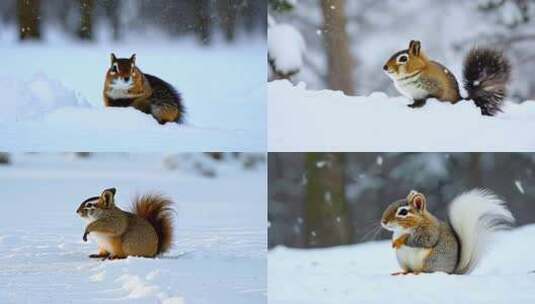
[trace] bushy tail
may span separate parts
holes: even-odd
[[[157,255],[167,251],[172,247],[173,237],[173,219],[174,209],[172,208],[173,202],[166,197],[156,194],[147,194],[140,197],[136,198],[133,204],[132,212],[145,219],[154,227],[158,236],[158,244]]]
[[[482,115],[492,116],[501,111],[501,108],[506,91],[506,86],[510,77],[510,65],[507,59],[502,52],[493,49],[477,48],[473,48],[465,58],[463,74],[464,76],[464,87],[468,93],[468,99],[472,99],[481,110]]]
[[[505,205],[505,202],[501,200],[494,194],[487,190],[475,189],[464,193],[455,198],[449,207],[448,213],[449,221],[459,240],[460,244],[460,257],[456,268],[455,273],[462,274],[471,272],[478,263],[487,246],[491,240],[490,238],[494,232],[507,228],[510,224],[514,223],[514,217]]]
[[[147,74],[145,72],[144,76],[148,81],[150,85],[152,90],[151,103],[158,105],[165,105],[172,106],[176,108],[179,114],[177,117],[176,122],[180,124],[184,122],[184,118],[186,114],[186,110],[182,100],[181,94],[170,84],[163,80],[153,75]]]

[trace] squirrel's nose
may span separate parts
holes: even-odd
[[[129,81],[130,77],[124,77],[124,79],[127,83]]]
[[[386,65],[384,65],[383,68],[385,71],[388,70],[388,66]]]

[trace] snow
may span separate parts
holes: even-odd
[[[521,181],[519,180],[515,180],[514,184],[517,189],[521,194],[525,194],[525,190],[524,189]]]
[[[470,101],[462,101],[454,105],[430,99],[423,108],[413,109],[406,106],[413,102],[404,96],[390,97],[381,92],[375,92],[367,96],[345,96],[341,91],[322,90],[318,91],[307,90],[303,82],[295,86],[285,80],[279,80],[268,83],[268,150],[273,151],[374,151],[394,152],[407,151],[437,152],[502,151],[533,151],[535,147],[535,139],[524,131],[535,127],[535,101],[526,101],[520,104],[506,102],[503,112],[494,117],[481,116],[479,109]]]
[[[268,28],[268,53],[278,71],[286,74],[300,70],[303,64],[303,55],[306,49],[304,39],[300,32],[294,27],[288,24],[274,24]]]
[[[324,249],[292,249],[279,246],[268,253],[268,291],[271,304],[330,303],[412,303],[533,303],[535,299],[535,274],[531,273],[535,268],[535,261],[532,257],[532,245],[535,241],[535,225],[529,225],[499,234],[488,253],[473,273],[469,275],[451,275],[440,273],[400,276],[391,276],[390,273],[400,271],[390,241],[377,241],[348,246],[343,246]]]
[[[266,205],[265,163],[255,169],[244,170],[241,163],[228,160],[217,165],[215,176],[209,177],[192,171],[170,170],[164,168],[164,154],[109,154],[103,153],[84,159],[71,157],[67,154],[13,154],[13,165],[0,167],[0,179],[4,208],[0,216],[0,303],[179,303],[184,304],[232,303],[245,304],[266,302]],[[96,242],[89,237],[87,244],[81,240],[85,223],[74,213],[81,201],[109,186],[117,187],[117,204],[125,209],[135,195],[151,191],[159,191],[173,198],[177,204],[176,239],[174,249],[155,259],[130,257],[124,260],[102,261],[88,258],[87,254],[96,253]],[[201,161],[201,154],[186,155],[174,155],[177,162]]]
[[[150,152],[167,151],[264,151],[266,146],[265,81],[267,66],[265,58],[266,44],[264,38],[244,38],[231,45],[217,41],[209,47],[203,47],[194,41],[186,39],[171,41],[156,37],[151,40],[141,37],[119,42],[103,41],[91,44],[77,43],[54,37],[54,32],[49,33],[49,41],[42,43],[19,43],[2,36],[0,30],[0,57],[5,58],[0,75],[0,87],[3,91],[2,108],[0,115],[0,150],[19,151],[146,151]],[[161,126],[151,117],[132,108],[104,108],[102,94],[105,74],[109,66],[111,52],[121,58],[136,53],[138,67],[146,73],[155,75],[174,85],[182,95],[187,112],[185,125],[168,124]]]

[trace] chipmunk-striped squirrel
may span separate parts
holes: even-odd
[[[465,58],[463,71],[464,87],[468,94],[467,98],[462,98],[459,92],[459,86],[455,77],[446,67],[435,61],[430,60],[421,49],[420,41],[411,40],[408,49],[400,51],[391,56],[383,68],[386,74],[392,79],[397,90],[402,94],[414,100],[408,107],[414,108],[424,106],[428,98],[435,98],[441,101],[447,101],[454,104],[461,100],[473,100],[480,109],[482,115],[492,116],[501,111],[504,97],[506,93],[506,86],[510,77],[510,65],[503,53],[493,49],[481,48],[473,48]]]
[[[106,74],[103,93],[105,106],[110,107],[133,107],[147,114],[151,115],[161,124],[168,122],[182,123],[185,111],[181,96],[173,86],[157,77],[149,74],[145,74],[136,66],[134,53],[130,58],[117,58],[112,52],[111,57],[111,65]]]
[[[396,251],[397,260],[403,271],[392,275],[401,274],[427,272],[445,272],[451,274],[463,274],[471,272],[478,263],[486,247],[493,232],[503,229],[514,222],[514,218],[503,202],[492,193],[486,190],[475,189],[457,196],[449,205],[447,222],[442,222],[427,211],[425,197],[422,193],[411,191],[406,199],[399,200],[389,205],[382,216],[381,225],[386,229],[393,232],[392,246]]]
[[[96,239],[99,246],[99,253],[90,255],[91,258],[117,259],[132,256],[154,257],[169,250],[172,245],[173,237],[173,216],[172,201],[162,196],[154,194],[147,194],[136,199],[133,204],[132,212],[123,211],[115,205],[115,187],[103,191],[100,196],[91,197],[82,202],[77,210],[77,214],[88,222],[82,240],[87,241],[88,234]]]

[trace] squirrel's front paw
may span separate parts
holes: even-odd
[[[83,236],[83,241],[86,242],[87,242],[87,235],[90,233],[86,231]]]
[[[392,247],[396,249],[402,248],[400,247],[404,245],[405,245],[406,237],[407,236],[402,236],[392,242]]]

